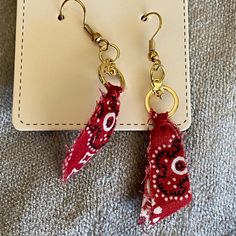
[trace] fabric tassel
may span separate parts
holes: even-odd
[[[144,183],[144,193],[141,214],[137,223],[144,225],[144,224],[153,225],[184,207],[190,203],[192,199],[192,194],[191,194],[189,178],[187,168],[186,159],[184,155],[184,150],[180,131],[178,129],[168,118],[168,114],[158,114],[152,110],[150,114],[154,125],[153,131],[150,131],[149,146],[147,151],[148,161],[148,165],[146,168],[146,175]]]
[[[123,88],[109,84],[108,85],[106,94],[102,93],[102,96],[95,109],[95,111],[87,124],[85,128],[75,140],[72,148],[68,150],[67,155],[63,164],[63,182],[66,182],[70,177],[78,172],[86,165],[90,162],[92,158],[109,140],[114,131],[116,124],[117,117],[120,110],[120,103],[119,98]]]

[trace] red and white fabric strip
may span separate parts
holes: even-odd
[[[73,175],[80,171],[83,167],[89,163],[92,158],[109,140],[114,131],[116,124],[117,117],[119,113],[120,109],[120,103],[119,98],[123,88],[109,84],[108,85],[106,94],[102,93],[102,96],[96,107],[94,112],[90,119],[85,128],[75,140],[72,148],[68,151],[67,155],[63,164],[63,182],[65,182]]]
[[[190,203],[192,198],[186,161],[181,134],[177,127],[168,118],[168,114],[158,114],[152,110],[150,114],[154,124],[154,128],[151,132],[150,130],[149,145],[147,152],[148,160],[148,165],[146,168],[146,173],[142,206],[142,211],[138,223],[143,224],[153,225],[177,211]]]

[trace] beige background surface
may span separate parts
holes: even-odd
[[[16,46],[16,57],[14,91],[13,123],[16,128],[22,130],[80,130],[88,120],[94,109],[96,101],[100,96],[99,89],[100,83],[97,73],[97,69],[100,63],[98,56],[98,48],[92,42],[82,27],[82,10],[76,2],[68,2],[64,9],[65,20],[59,22],[57,18],[61,1],[54,1],[42,0],[28,1],[18,0]],[[117,124],[117,130],[147,130],[148,115],[144,105],[144,98],[151,88],[149,73],[152,64],[147,60],[148,46],[148,41],[156,30],[158,20],[154,15],[145,24],[141,20],[142,14],[152,11],[158,11],[163,19],[163,27],[156,39],[158,51],[163,64],[166,69],[166,76],[165,83],[176,91],[180,99],[180,106],[173,118],[174,122],[183,130],[187,129],[191,122],[190,92],[189,77],[188,48],[188,25],[187,2],[182,0],[159,0],[158,3],[154,0],[145,1],[141,0],[119,1],[99,0],[101,1],[85,1],[88,13],[87,20],[91,27],[100,32],[109,41],[118,45],[121,51],[121,56],[117,63],[118,67],[126,77],[127,87],[121,98],[121,110]],[[168,111],[172,106],[173,102],[170,95],[166,95],[162,102],[156,103],[159,111]]]

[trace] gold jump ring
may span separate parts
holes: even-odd
[[[169,117],[172,117],[176,112],[179,106],[179,99],[175,91],[169,87],[164,85],[163,84],[162,89],[165,90],[171,94],[174,100],[174,104],[172,108],[168,113]],[[152,111],[151,110],[150,101],[152,96],[155,95],[153,90],[151,90],[147,95],[145,101],[145,105],[148,112]]]
[[[104,57],[103,53],[109,49],[105,50],[100,49],[99,52],[99,56],[100,60],[104,63],[108,60],[112,61],[113,62],[117,61],[117,60],[120,56],[120,49],[114,44],[110,44],[108,45],[116,50],[116,55],[115,59],[105,58]]]

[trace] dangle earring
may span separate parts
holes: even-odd
[[[165,74],[164,66],[163,66],[155,49],[155,43],[154,39],[162,27],[162,17],[156,12],[151,12],[142,16],[141,20],[146,22],[150,15],[154,15],[158,17],[159,21],[158,29],[149,42],[149,60],[153,63],[150,72],[152,90],[147,95],[145,101],[145,105],[154,127],[150,132],[149,137],[149,145],[147,151],[148,164],[146,168],[146,174],[144,182],[144,193],[141,214],[139,218],[138,223],[142,225],[147,224],[153,225],[187,205],[191,202],[192,197],[186,161],[181,133],[177,127],[170,119],[175,113],[177,111],[179,104],[179,99],[174,90],[164,84]],[[159,114],[153,110],[150,105],[151,96],[154,96],[161,99],[165,92],[167,92],[171,94],[174,100],[174,107],[168,112]]]
[[[68,149],[66,157],[63,164],[63,181],[66,182],[70,177],[78,172],[87,164],[88,164],[91,159],[109,140],[115,128],[117,118],[120,108],[120,100],[119,102],[120,94],[125,90],[125,81],[124,77],[115,64],[120,55],[120,50],[115,44],[111,44],[98,33],[93,31],[91,27],[86,22],[86,9],[83,3],[79,0],[75,0],[82,7],[84,15],[83,22],[83,28],[88,33],[94,43],[95,42],[99,48],[99,57],[102,62],[98,69],[98,75],[101,82],[105,87],[107,91],[106,93],[102,93],[101,99],[97,103],[95,110],[87,124],[84,130],[83,129],[77,138],[76,138],[72,147]],[[113,59],[105,56],[105,53],[111,48],[115,49],[117,56]],[[107,81],[107,76],[119,78],[120,86],[114,85]],[[70,0],[66,0],[62,3],[58,20],[64,20],[63,9],[65,5]]]

